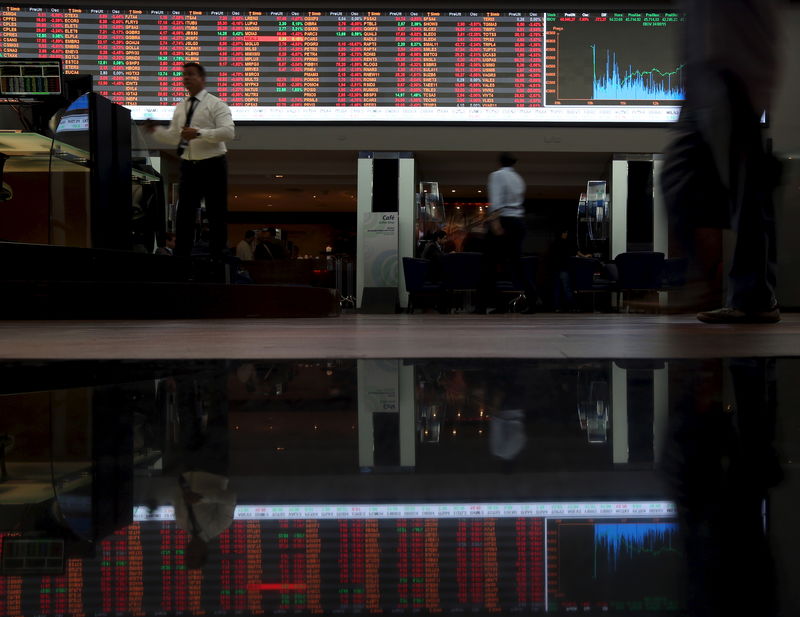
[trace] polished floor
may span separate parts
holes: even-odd
[[[0,552],[4,557],[0,572],[0,617],[101,617],[349,615],[601,615],[624,617],[788,616],[800,614],[798,507],[800,358],[608,359],[493,359],[470,357],[457,359],[84,360],[80,361],[2,360],[0,368]]]
[[[0,323],[0,359],[214,359],[381,358],[634,358],[769,357],[795,355],[800,348],[800,314],[787,314],[777,325],[715,326],[700,324],[692,315],[668,316],[625,314],[583,314],[567,315],[543,314],[490,316],[454,315],[348,315],[327,319],[268,319],[141,321],[8,321]]]

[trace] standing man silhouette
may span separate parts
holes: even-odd
[[[145,123],[145,128],[160,142],[175,146],[177,155],[181,158],[181,172],[176,229],[177,233],[176,254],[180,256],[191,256],[197,212],[203,199],[210,228],[209,249],[212,258],[221,258],[227,243],[227,159],[225,142],[234,139],[235,128],[229,107],[221,100],[206,90],[206,72],[203,66],[195,62],[190,62],[183,65],[183,84],[190,96],[176,106],[169,128],[158,126],[150,120]]]

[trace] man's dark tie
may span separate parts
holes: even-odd
[[[189,127],[191,123],[198,99],[194,96],[192,96],[188,99],[191,103],[188,112],[187,111],[184,127]],[[182,139],[176,150],[178,156],[181,156],[188,145],[188,140]]]

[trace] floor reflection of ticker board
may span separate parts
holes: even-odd
[[[548,612],[597,612],[669,615],[678,612],[681,604],[677,574],[682,558],[676,522],[655,519],[581,520],[547,520]]]
[[[546,44],[547,73],[546,78],[546,105],[639,104],[672,104],[683,99],[683,67],[681,57],[681,38],[684,17],[678,13],[652,12],[596,13],[548,13]]]

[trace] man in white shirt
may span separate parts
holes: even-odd
[[[225,142],[234,139],[235,129],[230,110],[226,104],[205,89],[206,73],[203,66],[195,62],[188,62],[183,67],[183,83],[190,96],[176,106],[171,123],[168,127],[158,126],[149,120],[144,127],[160,142],[174,146],[181,159],[181,174],[177,220],[177,236],[176,255],[189,256],[192,251],[197,210],[204,198],[210,228],[209,249],[211,257],[220,258],[227,245],[227,162]]]
[[[239,242],[236,247],[236,257],[243,261],[250,261],[254,260],[255,230],[247,230],[245,233],[244,239]]]
[[[517,159],[509,153],[503,153],[499,155],[500,168],[488,176],[487,190],[489,202],[488,209],[489,231],[487,235],[485,255],[487,268],[481,301],[479,301],[478,311],[482,313],[485,308],[484,304],[491,302],[497,277],[498,270],[502,270],[502,275],[508,280],[524,282],[524,278],[521,268],[522,246],[526,231],[524,205],[526,189],[525,181],[514,169]],[[497,305],[496,312],[504,312],[504,305],[500,301]]]

